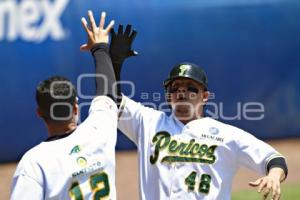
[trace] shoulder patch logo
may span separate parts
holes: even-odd
[[[82,167],[85,167],[87,165],[87,161],[86,158],[82,157],[78,157],[77,160],[77,164]]]
[[[75,154],[73,153],[78,153],[82,150],[81,149],[79,145],[75,145],[77,146],[74,146],[69,154],[70,155]]]
[[[213,135],[217,135],[219,133],[219,129],[215,127],[210,127],[209,129],[209,133],[211,133]]]

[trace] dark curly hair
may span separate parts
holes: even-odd
[[[72,119],[72,115],[73,107],[76,102],[76,96],[77,96],[75,88],[71,82],[71,81],[66,78],[59,76],[53,76],[41,82],[40,82],[36,89],[36,101],[40,112],[43,118],[46,120],[54,122],[64,122],[68,121]]]

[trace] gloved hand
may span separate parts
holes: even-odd
[[[117,35],[114,30],[114,29],[111,30],[111,34],[110,53],[113,65],[117,64],[121,66],[125,59],[132,56],[136,56],[138,53],[135,51],[131,49],[132,42],[133,42],[137,34],[137,33],[134,29],[131,33],[131,25],[127,25],[124,34],[123,31],[123,25],[119,25]]]
[[[111,32],[110,54],[115,74],[116,82],[120,81],[120,77],[122,65],[125,59],[132,56],[136,56],[138,53],[135,51],[131,49],[132,42],[133,42],[137,34],[137,33],[134,29],[131,33],[131,25],[127,25],[124,34],[123,31],[123,25],[119,25],[117,35],[114,30],[112,28]],[[117,92],[118,96],[117,100],[119,104],[120,103],[122,99],[121,89],[121,85],[117,83]]]

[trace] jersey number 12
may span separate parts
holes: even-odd
[[[108,176],[105,172],[103,172],[91,176],[89,179],[90,186],[93,194],[93,199],[98,200],[100,200],[108,195],[109,195],[110,189],[109,185]],[[74,182],[71,186],[69,190],[69,195],[72,200],[84,200],[81,189],[80,188],[79,182]]]

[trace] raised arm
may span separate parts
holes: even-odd
[[[88,42],[79,48],[83,51],[90,50],[92,53],[94,59],[96,71],[96,95],[98,96],[102,95],[106,95],[116,101],[116,89],[114,88],[116,85],[116,80],[112,64],[109,53],[109,48],[108,44],[109,38],[109,33],[114,24],[114,21],[111,21],[108,26],[104,28],[106,13],[104,12],[101,13],[101,18],[100,23],[98,28],[95,22],[92,11],[88,11],[88,15],[90,23],[89,27],[85,17],[81,19],[83,26],[87,33],[88,37]]]
[[[119,25],[117,34],[112,28],[111,35],[110,53],[111,57],[113,66],[117,82],[118,81],[120,81],[120,76],[123,62],[128,58],[132,56],[136,56],[138,54],[136,51],[132,50],[132,44],[137,34],[136,30],[131,31],[131,25],[127,25],[124,33],[123,30],[123,25]],[[120,97],[117,101],[121,101],[121,87],[119,83],[118,86],[118,97]]]

